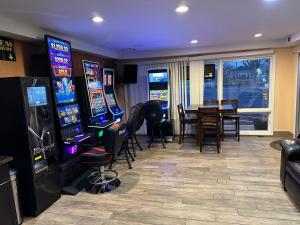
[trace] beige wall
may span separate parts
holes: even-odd
[[[275,49],[275,68],[276,78],[275,82],[274,117],[274,131],[288,131],[294,133],[295,116],[296,88],[297,66],[298,55],[297,54],[294,47],[287,48],[283,48]]]
[[[15,48],[16,60],[15,62],[4,61],[0,60],[0,77],[4,77],[21,76],[25,76],[26,72],[25,63],[25,58],[24,60],[26,49],[25,51],[24,43],[19,41],[14,41]]]
[[[295,52],[300,49],[300,44],[299,46],[286,48],[281,48],[275,49],[275,70],[276,74],[274,98],[274,131],[285,131],[294,132],[295,117],[296,87],[298,53]],[[15,41],[15,49],[17,61],[15,62],[0,61],[0,77],[19,76],[25,76],[28,72],[32,50],[33,50],[31,45],[25,42]],[[81,71],[81,59],[84,58],[90,59],[92,57],[97,58],[101,64],[108,65],[114,62],[104,59],[100,57],[89,54],[84,54],[77,52],[73,52],[74,66],[76,75],[80,75],[79,71]],[[121,84],[116,87],[121,106],[124,107],[125,102],[124,95],[124,88]]]

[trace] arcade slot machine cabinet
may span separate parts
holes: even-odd
[[[46,35],[45,36],[45,40],[48,54],[37,55],[32,57],[32,71],[33,75],[39,74],[50,78],[52,87],[52,97],[54,102],[54,106],[56,118],[56,133],[59,150],[59,164],[61,180],[63,186],[67,185],[85,171],[85,168],[80,165],[79,155],[84,151],[85,144],[89,143],[91,139],[91,135],[84,132],[81,122],[81,116],[74,83],[74,76],[72,66],[71,43],[67,41]]]
[[[105,129],[107,128],[115,122],[113,118],[113,114],[108,107],[104,95],[103,86],[101,80],[101,74],[99,63],[86,60],[83,60],[82,63],[84,74],[84,76],[79,76],[75,78],[76,86],[81,90],[78,94],[78,98],[80,103],[83,121],[83,125],[86,130],[91,130],[96,138],[101,142]]]
[[[163,110],[164,114],[164,119],[166,119],[169,121],[163,129],[164,134],[166,137],[168,141],[172,141],[173,137],[173,130],[172,121],[170,117],[170,99],[169,70],[165,68],[160,68],[162,69],[154,69],[148,70],[149,92],[149,100],[156,100],[160,102],[162,110]],[[147,135],[150,136],[151,132],[151,128],[147,127]],[[155,130],[155,136],[159,137],[159,132]]]
[[[0,135],[0,140],[1,146],[0,151],[1,155],[6,155],[14,157],[9,167],[17,170],[18,189],[22,214],[26,216],[37,216],[60,198],[61,189],[60,187],[58,165],[58,152],[55,135],[51,96],[50,91],[50,83],[48,78],[14,77],[12,78],[4,78],[0,79],[0,104],[3,106],[0,111],[0,120],[1,124]]]
[[[107,68],[103,68],[102,75],[102,79],[103,83],[104,91],[105,98],[107,102],[109,110],[111,111],[113,115],[113,119],[117,122],[120,122],[122,119],[124,112],[124,111],[120,106],[117,99],[114,86],[115,86],[115,72],[113,69]]]

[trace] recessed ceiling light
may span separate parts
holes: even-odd
[[[258,38],[262,36],[264,34],[258,33],[253,36],[256,38]]]
[[[98,16],[94,16],[92,19],[93,22],[96,23],[100,23],[104,21],[104,19],[102,17]]]
[[[177,7],[176,10],[177,13],[183,14],[187,12],[188,12],[189,9],[188,6],[184,5],[181,5]]]
[[[199,41],[195,39],[196,40],[191,40],[190,43],[193,44],[198,44]]]

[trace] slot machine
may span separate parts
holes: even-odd
[[[81,90],[78,94],[78,98],[80,102],[81,109],[83,121],[83,125],[86,130],[92,130],[99,141],[100,141],[104,134],[104,130],[115,122],[113,118],[113,113],[109,109],[105,99],[103,87],[101,79],[101,73],[99,63],[83,60],[82,63],[84,75],[76,78],[76,86]]]
[[[45,40],[48,54],[36,55],[32,57],[32,72],[34,76],[38,74],[51,78],[52,96],[54,104],[56,127],[56,133],[59,151],[59,161],[61,180],[63,185],[68,184],[82,173],[84,169],[80,164],[79,160],[79,156],[84,150],[85,144],[91,140],[91,135],[84,132],[81,120],[81,116],[75,88],[73,70],[72,65],[71,44],[70,42],[53,37],[45,35]]]
[[[124,111],[120,106],[117,99],[115,90],[114,85],[115,87],[115,71],[112,69],[107,68],[103,68],[102,77],[105,98],[109,109],[113,115],[113,119],[117,122],[121,121],[124,113]]]
[[[52,105],[49,79],[45,78],[17,77],[5,78],[0,79],[0,104],[3,106],[0,111],[0,119],[1,123],[0,136],[1,147],[0,152],[1,155],[6,155],[14,157],[10,167],[17,169],[19,193],[22,213],[26,216],[37,216],[60,198],[61,189],[60,187],[58,165],[58,152],[55,135]]]
[[[149,100],[156,100],[160,102],[162,110],[163,110],[164,114],[164,119],[170,120],[164,128],[163,131],[168,140],[168,141],[172,141],[173,133],[173,129],[172,122],[170,114],[170,94],[169,73],[169,69],[165,68],[161,68],[157,69],[152,69],[148,70],[148,80]],[[147,135],[150,136],[151,129],[147,128]],[[155,136],[159,136],[157,131],[155,131]]]

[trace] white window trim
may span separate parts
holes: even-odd
[[[227,61],[241,60],[245,60],[249,59],[253,60],[258,59],[269,58],[270,60],[269,95],[269,108],[252,108],[238,109],[238,113],[269,113],[268,120],[268,130],[264,131],[255,130],[251,131],[240,131],[242,135],[273,135],[274,131],[274,100],[275,78],[275,55],[273,50],[267,50],[265,51],[243,52],[239,53],[225,54],[213,55],[208,57],[204,56],[189,58],[189,60],[203,60],[206,62],[218,62],[218,99],[221,100],[223,99],[223,63]],[[199,87],[202,88],[202,96],[204,96],[204,83]],[[204,73],[199,73],[204,80]],[[203,104],[203,98],[201,102]]]

